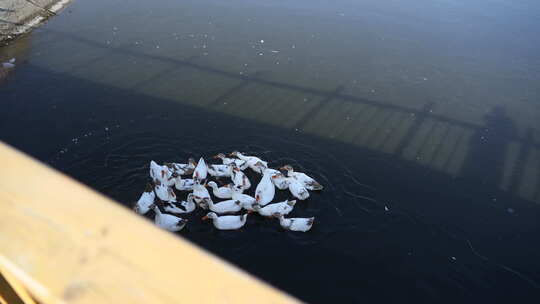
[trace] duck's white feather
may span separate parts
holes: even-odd
[[[208,182],[208,187],[209,185],[212,189],[213,194],[218,198],[226,199],[228,198],[232,198],[232,192],[231,185],[227,185],[222,187],[218,187],[216,183],[212,181],[210,182]]]
[[[246,222],[247,218],[247,214],[243,214],[245,215],[234,215],[216,216],[212,218],[214,226],[218,229],[223,230],[235,230],[240,228],[244,226]]]
[[[172,189],[172,188],[162,184],[156,184],[155,188],[155,192],[160,200],[167,202],[176,202],[176,195]]]
[[[160,209],[156,206],[154,205],[155,216],[154,221],[156,225],[160,227],[169,231],[174,232],[182,230],[185,226],[187,222],[187,220],[181,218],[173,215],[162,213]]]
[[[274,199],[275,193],[275,187],[272,181],[272,172],[265,172],[261,180],[257,186],[255,193],[256,203],[263,206],[269,203]]]
[[[230,199],[231,200],[227,200],[216,203],[215,204],[211,201],[209,201],[209,208],[210,210],[219,214],[234,213],[239,211],[243,208],[241,202],[236,200]]]
[[[202,157],[201,157],[198,162],[197,165],[194,170],[193,175],[193,179],[196,180],[201,181],[206,179],[208,174],[208,169],[206,163]]]
[[[296,202],[296,200],[289,201],[287,200],[282,202],[277,203],[269,204],[259,209],[255,209],[260,215],[269,217],[278,214],[282,215],[286,215],[290,213],[293,209]]]
[[[152,204],[154,203],[155,199],[155,192],[154,192],[152,187],[150,186],[146,191],[142,193],[139,199],[136,203],[134,207],[134,211],[140,214],[145,214],[149,211]]]
[[[311,229],[314,222],[314,217],[308,218],[285,218],[282,216],[280,216],[279,221],[280,221],[280,225],[285,229],[293,231],[304,232],[308,231]]]
[[[309,197],[309,193],[307,189],[304,186],[304,185],[297,180],[293,178],[289,177],[288,179],[289,185],[289,187],[288,185],[290,191],[293,196],[300,200],[305,200]]]

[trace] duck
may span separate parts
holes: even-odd
[[[188,175],[192,174],[197,164],[193,158],[189,158],[187,164],[179,163],[164,163],[165,166],[172,170],[179,175]]]
[[[300,200],[305,200],[309,197],[309,193],[302,183],[294,178],[290,177],[287,178],[289,185],[289,190],[293,196]]]
[[[241,188],[235,187],[234,186],[230,189],[232,189],[232,200],[236,200],[241,202],[243,208],[249,211],[254,211],[252,206],[255,202],[255,198],[249,195],[245,194],[243,194]]]
[[[176,232],[182,230],[185,226],[188,220],[170,214],[162,213],[158,206],[156,204],[152,204],[155,215],[154,221],[157,226],[164,229],[172,232]]]
[[[193,198],[193,194],[191,193],[187,196],[187,201],[182,201],[179,203],[164,203],[164,207],[163,208],[165,212],[167,212],[175,214],[182,214],[189,213],[193,212],[196,208],[196,205]],[[182,206],[184,208],[180,208],[178,205]]]
[[[258,204],[254,204],[253,207],[254,211],[258,212],[259,214],[263,216],[270,217],[274,216],[277,214],[286,215],[290,213],[293,209],[296,203],[296,200],[284,200],[286,201],[275,203],[269,204],[263,207],[262,206]]]
[[[252,186],[247,176],[237,167],[233,167],[232,175],[232,179],[234,186],[239,187],[240,187],[243,191],[248,189]]]
[[[268,167],[268,163],[255,156],[246,156],[242,154],[242,153],[238,151],[234,151],[229,155],[232,156],[239,158],[238,159],[246,161],[247,165],[254,171],[260,174],[262,174],[263,173],[259,167],[254,165],[258,162],[260,162],[265,166],[263,167]]]
[[[206,179],[208,174],[208,168],[203,158],[201,157],[198,162],[197,165],[194,170],[193,175],[193,179],[196,180],[201,181]]]
[[[212,201],[208,201],[208,206],[210,210],[218,214],[233,213],[237,212],[241,210],[242,210],[242,204],[240,201],[231,199],[219,202],[214,204]]]
[[[277,188],[281,190],[285,190],[288,189],[289,183],[287,179],[282,172],[279,171],[275,169],[267,168],[263,171],[263,175],[267,173],[267,172],[271,174],[272,179],[271,177],[272,182]]]
[[[310,177],[304,173],[299,172],[295,172],[292,166],[290,165],[286,165],[282,167],[281,166],[280,170],[285,170],[287,171],[287,175],[288,177],[292,177],[294,178],[303,184],[306,189],[314,191],[317,190],[322,190],[323,186],[314,179]]]
[[[200,183],[195,183],[193,186],[193,196],[194,200],[200,207],[204,209],[208,209],[204,201],[206,199],[211,200],[210,195],[208,191],[205,187],[205,185],[201,185]]]
[[[180,175],[177,175],[177,173],[173,173],[175,174],[175,183],[174,185],[177,190],[182,191],[189,191],[193,190],[193,185],[194,187],[195,181],[192,179],[182,179]]]
[[[282,227],[287,230],[301,232],[305,232],[309,231],[312,227],[314,222],[315,217],[307,218],[285,218],[282,214],[278,213],[274,213],[274,217],[278,218],[281,226]]]
[[[232,185],[228,184],[222,187],[218,187],[216,183],[213,181],[207,182],[207,186],[211,187],[213,191],[213,193],[215,197],[223,199],[232,198]]]
[[[208,174],[209,174],[214,177],[230,177],[232,173],[232,167],[231,165],[215,164],[212,164],[208,165]]]
[[[221,159],[223,164],[225,165],[229,165],[233,164],[237,166],[241,171],[245,170],[248,166],[247,162],[241,159],[227,158],[225,154],[221,153],[219,153],[212,158],[217,159]]]
[[[163,184],[170,186],[174,185],[174,180],[172,176],[172,171],[166,166],[162,166],[158,164],[154,161],[152,160],[150,163],[150,176],[154,182],[158,181]]]
[[[154,190],[158,198],[163,201],[168,202],[176,202],[176,195],[173,190],[169,186],[162,184],[158,181],[155,185]]]
[[[231,215],[219,216],[213,212],[209,212],[206,216],[202,217],[202,220],[212,219],[214,227],[220,230],[235,230],[239,229],[244,226],[247,220],[247,213],[242,215]]]
[[[138,201],[134,204],[133,209],[136,213],[141,214],[145,214],[150,211],[150,206],[154,203],[155,199],[155,193],[152,184],[147,184],[145,191],[142,193]]]
[[[274,199],[275,193],[275,186],[272,181],[272,171],[264,171],[263,177],[257,186],[255,191],[255,195],[256,203],[262,206],[264,206],[269,203]]]

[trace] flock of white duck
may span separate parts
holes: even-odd
[[[214,227],[221,230],[235,230],[245,226],[248,214],[257,213],[263,216],[278,219],[281,226],[286,230],[306,232],[311,229],[315,218],[288,218],[284,216],[292,212],[297,200],[287,200],[281,202],[271,203],[274,199],[276,187],[281,190],[288,190],[298,200],[306,200],[309,196],[308,190],[322,190],[323,186],[306,174],[297,172],[289,165],[281,167],[286,173],[268,167],[268,163],[255,156],[248,156],[236,151],[229,154],[230,159],[221,153],[213,157],[221,160],[223,164],[207,164],[202,157],[195,163],[194,159],[189,159],[188,164],[174,163],[167,163],[160,165],[153,161],[150,162],[150,176],[153,182],[149,184],[133,208],[138,214],[145,214],[151,210],[155,213],[154,223],[164,229],[175,232],[184,228],[187,222],[181,215],[193,212],[198,207],[211,211],[202,220],[212,219]],[[262,176],[253,196],[243,193],[251,188],[251,183],[244,172],[248,168]],[[219,187],[216,182],[207,180],[209,176],[219,178],[231,178],[231,183]],[[187,200],[178,202],[174,189],[181,191],[189,192]],[[223,200],[218,202],[213,201],[207,187],[211,188],[214,197]],[[247,212],[237,216],[243,209]]]

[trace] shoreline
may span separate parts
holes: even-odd
[[[54,15],[61,10],[71,2],[71,0],[35,0],[31,1],[25,0],[9,0],[0,7],[0,17],[3,21],[0,25],[0,42],[4,43],[14,39],[21,35],[26,33],[35,28],[44,22],[50,17]]]

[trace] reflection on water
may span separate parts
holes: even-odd
[[[164,1],[157,6],[136,1],[78,2],[41,29],[9,47],[25,49],[28,58],[0,88],[4,111],[0,116],[0,138],[48,162],[93,187],[127,204],[137,197],[146,180],[148,159],[167,161],[240,149],[273,161],[274,166],[289,163],[308,170],[325,184],[325,191],[295,211],[298,216],[315,214],[320,224],[309,235],[285,234],[270,225],[254,219],[249,233],[222,233],[194,221],[183,235],[302,298],[311,301],[329,302],[338,294],[354,300],[448,299],[461,300],[481,297],[499,301],[520,295],[523,302],[537,298],[540,266],[532,257],[540,255],[537,241],[540,194],[540,135],[538,99],[539,57],[529,50],[539,38],[527,29],[536,22],[526,5],[493,1],[487,11],[476,1],[424,1],[406,6],[397,2],[373,1],[339,1],[330,7],[322,1],[286,3],[279,1],[206,1],[192,2]],[[0,58],[23,55],[0,48]],[[527,39],[512,35],[517,27]]]

